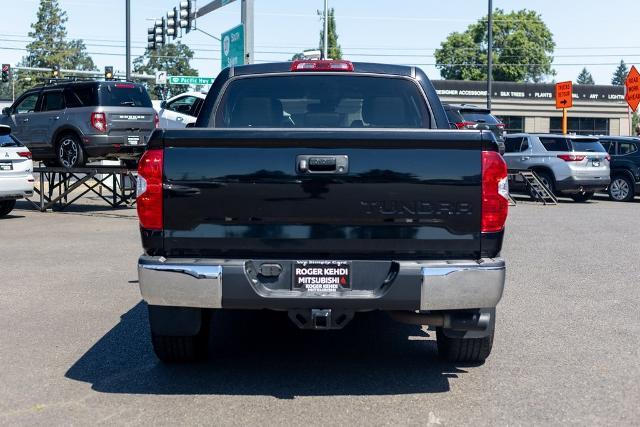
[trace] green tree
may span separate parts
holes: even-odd
[[[525,9],[506,13],[500,9],[496,9],[494,16],[493,39],[493,76],[495,80],[521,82],[525,81],[540,82],[548,75],[554,75],[556,71],[552,69],[553,53],[555,46],[552,33],[537,12]],[[441,43],[441,47],[435,51],[436,66],[444,79],[465,80],[487,80],[487,57],[488,45],[487,16],[472,24],[463,32],[453,32]]]
[[[60,8],[57,0],[40,0],[40,4],[37,14],[37,21],[31,25],[32,30],[28,34],[33,40],[26,46],[28,53],[22,60],[22,65],[36,67],[51,68],[54,64],[63,69],[96,70],[95,64],[86,51],[83,40],[67,40],[66,23],[68,19],[65,11]]]
[[[624,60],[621,60],[619,65],[615,71],[612,78],[611,84],[613,85],[617,85],[621,86],[624,85],[626,79],[629,71]]]
[[[592,85],[596,84],[591,73],[584,67],[578,76],[576,80],[577,85],[578,84],[585,85]]]
[[[304,53],[297,53],[292,56],[291,61],[301,60],[305,58],[305,57]]]
[[[156,71],[166,71],[168,75],[198,76],[198,71],[190,66],[190,60],[193,59],[194,53],[188,46],[178,41],[178,42],[164,45],[164,46],[155,50],[146,50],[145,54],[135,59],[133,64],[135,73],[155,74]],[[187,85],[172,85],[170,88],[172,96],[182,93],[190,89]],[[149,87],[151,94],[156,95],[156,85],[152,82]]]
[[[330,8],[328,12],[328,51],[327,53],[329,58],[334,59],[342,59],[342,54],[341,47],[338,43],[338,36],[336,28],[335,13],[334,8]],[[323,53],[324,43],[324,24],[320,32],[319,50]],[[318,14],[324,18],[324,13],[318,10]]]

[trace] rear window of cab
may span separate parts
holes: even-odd
[[[430,116],[423,94],[415,82],[405,78],[344,75],[336,74],[300,74],[283,76],[257,76],[233,80],[229,83],[213,116],[210,120],[209,126],[228,128],[264,127],[269,128],[430,128]]]
[[[566,152],[570,151],[575,152],[606,152],[606,151],[599,141],[592,139],[582,138],[584,139],[576,138],[552,137],[539,137],[540,141],[547,151],[560,152]]]

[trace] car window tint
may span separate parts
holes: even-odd
[[[73,87],[65,89],[65,101],[67,108],[72,108],[94,106],[98,106],[97,85],[86,85],[84,86]]]
[[[540,141],[543,145],[547,151],[570,151],[568,143],[566,138],[558,137],[539,137]]]
[[[529,149],[529,144],[528,139],[527,137],[523,137],[522,146],[521,144],[520,151],[523,152]]]
[[[522,137],[507,137],[505,140],[505,153],[520,152],[523,139]]]
[[[452,110],[446,110],[447,118],[448,116],[448,121],[453,124],[463,121],[461,117],[456,111]]]
[[[0,135],[0,147],[21,147],[24,145],[21,143],[11,135]]]
[[[415,82],[400,78],[381,78],[357,75],[299,74],[288,76],[273,76],[242,78],[230,82],[222,98],[215,116],[210,118],[210,125],[217,127],[321,128],[430,128],[429,115],[423,95]]]
[[[600,143],[604,148],[607,152],[611,153],[611,149],[612,143],[611,141],[607,140],[600,139],[599,141]]]
[[[599,141],[588,139],[573,139],[571,141],[572,151],[581,152],[606,152],[606,151]]]
[[[193,108],[198,98],[194,96],[185,96],[172,101],[167,104],[166,109],[172,111],[182,114],[193,116],[197,116]]]
[[[41,110],[44,111],[53,111],[65,109],[65,105],[62,91],[56,91],[54,92],[45,92],[43,95],[43,100]]]
[[[37,103],[38,97],[38,93],[34,93],[29,95],[28,95],[23,99],[18,104],[15,109],[15,114],[20,114],[34,112]]]
[[[475,111],[466,111],[462,110],[461,113],[465,121],[474,122],[478,122],[490,124],[497,124],[500,122],[493,116],[489,112]]]
[[[618,153],[621,155],[625,155],[633,153],[637,151],[638,149],[635,143],[631,142],[618,142]]]
[[[151,108],[152,104],[151,100],[146,90],[141,86],[129,83],[118,83],[114,84],[107,84],[100,87],[100,105],[105,106],[143,107]]]

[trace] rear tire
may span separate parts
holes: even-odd
[[[582,193],[572,194],[571,197],[574,201],[579,203],[583,203],[589,200],[594,196],[594,192],[586,192]]]
[[[72,134],[65,134],[59,138],[56,144],[56,155],[58,163],[63,167],[69,168],[80,167],[84,166],[86,163],[86,156],[82,145],[78,137]]]
[[[208,352],[210,311],[205,309],[200,309],[200,315],[202,316],[200,329],[195,335],[183,336],[179,336],[158,334],[151,331],[151,335],[154,352],[158,358],[165,363],[192,363],[206,359]]]
[[[16,200],[7,200],[3,201],[0,201],[0,217],[3,217],[7,215],[14,209],[16,202]]]
[[[491,352],[492,348],[494,334],[493,330],[489,336],[481,338],[456,338],[447,336],[442,328],[436,328],[436,335],[439,357],[449,362],[460,363],[472,363],[483,364]]]
[[[610,199],[616,201],[627,202],[633,200],[635,196],[634,185],[633,181],[629,177],[622,175],[618,175],[613,178],[611,183],[608,188],[608,191]]]

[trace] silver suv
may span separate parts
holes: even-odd
[[[579,202],[583,202],[591,198],[595,192],[602,191],[606,189],[610,182],[610,157],[597,138],[573,135],[535,134],[511,134],[506,137],[504,158],[510,171],[525,170],[533,170],[547,187],[557,195],[566,195]],[[517,180],[509,183],[515,187],[525,182]]]
[[[81,167],[90,159],[122,159],[135,161],[144,150],[148,138],[159,122],[146,89],[141,85],[128,82],[104,81],[62,81],[37,87],[26,91],[9,107],[3,109],[0,122],[11,127],[14,135],[32,151],[34,160],[42,160],[49,166]]]

